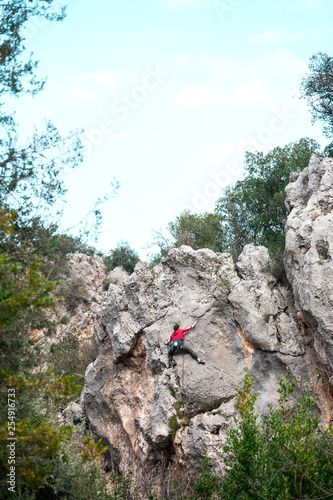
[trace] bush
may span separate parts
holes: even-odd
[[[140,260],[138,254],[131,248],[127,242],[120,242],[115,249],[111,250],[108,255],[104,258],[104,262],[106,266],[109,271],[114,269],[120,266],[124,268],[127,272],[132,273],[134,270],[136,263]]]
[[[197,479],[194,485],[194,491],[196,492],[196,496],[203,500],[214,498],[214,495],[219,493],[221,486],[221,479],[215,475],[214,469],[212,469],[210,464],[211,460],[208,458],[203,459],[205,460],[201,460],[201,468],[200,472],[197,472]],[[219,498],[217,495],[215,498]]]
[[[52,344],[47,362],[52,366],[56,376],[70,375],[74,377],[75,382],[81,386],[83,386],[85,371],[88,365],[96,359],[98,352],[95,337],[86,339],[82,338],[79,338],[75,331],[68,331],[59,342]]]
[[[87,303],[89,300],[88,295],[88,291],[85,283],[83,279],[79,278],[74,278],[70,280],[63,281],[59,288],[59,292],[64,299],[66,307],[70,313],[74,313],[80,303]]]
[[[109,287],[111,283],[111,281],[107,279],[104,279],[102,283],[103,291],[108,291]]]
[[[270,405],[268,415],[263,418],[263,426],[261,431],[257,422],[259,416],[253,411],[257,395],[252,393],[253,380],[248,372],[244,378],[243,387],[238,391],[236,407],[242,419],[236,421],[238,427],[229,431],[227,439],[223,449],[228,466],[227,476],[222,483],[221,491],[224,500],[245,499],[280,500],[313,498],[333,495],[333,430],[332,425],[325,431],[320,424],[320,416],[314,412],[316,403],[314,398],[310,396],[309,389],[304,396],[294,396],[295,380],[290,380],[289,375],[285,379],[279,378],[279,408],[275,409]],[[293,409],[290,403],[290,399],[294,400]]]
[[[223,449],[225,462],[227,470],[225,478],[221,481],[210,468],[209,460],[205,460],[194,487],[197,499],[220,498],[224,500],[284,500],[316,498],[333,498],[333,429],[332,424],[325,430],[320,423],[320,416],[314,411],[316,404],[308,389],[302,397],[294,396],[295,380],[290,380],[288,372],[285,379],[279,378],[279,406],[276,410],[270,404],[268,416],[263,417],[261,429],[258,423],[258,415],[253,411],[257,395],[252,393],[253,379],[248,371],[244,378],[242,387],[238,392],[235,406],[239,413],[241,419],[235,419],[236,427],[229,430]]]

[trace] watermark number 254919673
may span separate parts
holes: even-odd
[[[16,460],[16,442],[17,438],[15,434],[16,405],[16,397],[15,388],[8,388],[8,437],[9,443],[7,444],[8,452],[8,458],[9,472],[7,475],[8,490],[15,493],[16,481],[16,472],[15,468]]]

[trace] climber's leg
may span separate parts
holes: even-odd
[[[168,352],[168,361],[169,359],[168,367],[169,369],[172,365],[173,359],[173,348],[171,347]]]
[[[200,364],[205,364],[205,362],[199,359],[197,355],[191,348],[187,347],[185,348],[183,347],[182,351],[185,353],[189,353],[192,357],[194,359]]]
[[[168,368],[173,367],[177,365],[174,359],[173,360],[173,355],[177,353],[178,349],[178,348],[173,345],[171,345],[173,346],[169,349],[168,354],[169,361]]]

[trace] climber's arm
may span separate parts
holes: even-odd
[[[189,331],[196,326],[197,322],[196,320],[193,325],[188,328],[183,330],[183,333],[185,333]]]

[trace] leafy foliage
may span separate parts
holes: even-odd
[[[206,467],[199,476],[195,489],[199,492],[201,487],[205,493],[198,498],[212,498],[208,494],[219,493],[219,498],[226,500],[278,500],[318,498],[331,498],[333,494],[333,429],[332,424],[326,429],[320,425],[320,417],[315,411],[316,404],[308,389],[304,396],[294,396],[295,380],[291,380],[288,373],[285,379],[279,378],[279,408],[269,407],[269,412],[263,419],[261,428],[259,424],[259,415],[255,413],[254,407],[257,395],[252,392],[253,382],[251,375],[248,371],[243,379],[243,386],[238,390],[236,406],[241,419],[235,419],[236,427],[229,431],[223,449],[225,462],[227,466],[225,478],[221,481],[211,472]]]
[[[54,306],[54,300],[52,294],[58,283],[54,281],[47,281],[40,273],[40,262],[34,257],[32,261],[22,265],[21,248],[16,252],[10,255],[0,250],[0,328],[1,366],[6,367],[14,371],[21,370],[27,372],[33,366],[35,358],[34,345],[32,338],[33,332],[41,328],[46,328],[50,326],[43,312],[47,308]],[[0,233],[2,240],[10,238],[13,231],[12,217],[0,208]]]
[[[83,386],[85,371],[88,365],[96,359],[98,352],[95,338],[80,339],[76,331],[70,330],[63,337],[60,341],[51,345],[49,356],[45,356],[49,365],[53,367],[55,376],[62,377],[65,375],[71,374],[76,384],[82,388]]]
[[[48,477],[46,484],[37,491],[37,498],[63,498],[83,500],[98,498],[102,500],[112,500],[117,498],[121,498],[107,491],[106,486],[106,482],[103,476],[100,468],[96,462],[90,460],[86,462],[81,455],[81,449],[79,444],[73,445],[73,443],[63,443],[57,455],[54,460],[54,465],[53,474]]]
[[[287,215],[287,210],[284,204],[285,196],[284,190],[289,181],[291,172],[303,170],[308,164],[311,154],[319,152],[320,146],[315,140],[303,138],[282,148],[278,146],[265,155],[261,152],[247,152],[245,156],[245,167],[246,173],[244,179],[236,182],[234,186],[229,186],[216,204],[215,214],[220,218],[222,230],[225,235],[229,249],[235,257],[239,255],[246,244],[264,245],[270,250],[271,254],[279,256],[284,248],[284,227]]]
[[[1,318],[0,329],[8,326],[13,318],[18,315],[22,307],[27,308],[31,306],[38,307],[47,307],[53,304],[53,300],[49,294],[54,289],[57,284],[56,282],[45,283],[44,279],[38,274],[39,262],[35,260],[24,273],[20,264],[16,262],[12,262],[9,255],[0,252],[0,320]]]
[[[245,174],[243,179],[226,188],[222,196],[217,200],[214,213],[195,214],[185,210],[174,222],[169,222],[168,229],[172,239],[165,238],[161,233],[155,232],[155,242],[160,248],[160,256],[155,257],[153,263],[157,263],[171,248],[186,244],[195,249],[204,248],[209,248],[216,252],[227,251],[231,253],[236,260],[246,244],[263,245],[269,249],[273,262],[273,267],[272,271],[281,276],[283,272],[282,257],[285,242],[284,229],[288,211],[285,205],[285,188],[289,181],[290,174],[295,171],[301,171],[308,165],[311,154],[320,152],[320,146],[314,139],[304,138],[283,147],[276,147],[265,155],[261,152],[245,152]]]
[[[207,248],[211,249],[216,252],[222,252],[225,248],[226,244],[223,232],[221,229],[220,219],[217,215],[212,213],[198,214],[191,213],[189,210],[185,210],[174,222],[169,223],[168,228],[175,241],[175,246],[188,245],[194,249]]]
[[[16,440],[15,447],[16,461],[15,465],[18,484],[26,484],[30,486],[35,486],[43,483],[44,479],[49,475],[52,468],[51,459],[59,448],[62,442],[70,437],[72,430],[67,426],[58,426],[34,407],[33,401],[36,394],[56,396],[60,402],[66,401],[76,393],[78,388],[71,377],[55,378],[48,373],[41,377],[27,377],[21,374],[14,374],[7,369],[2,367],[0,371],[0,406],[1,410],[0,429],[0,442],[8,442],[8,423],[7,419],[8,407],[8,388],[11,395],[15,390],[15,399],[18,403],[14,405],[14,423]],[[9,472],[8,455],[7,447],[2,447],[0,455],[0,469],[4,479]],[[0,490],[7,485],[0,483]]]
[[[36,93],[43,87],[43,81],[37,81],[34,73],[37,63],[30,58],[26,61],[22,60],[21,56],[25,49],[23,44],[24,40],[24,36],[22,33],[22,27],[29,19],[35,16],[41,16],[51,21],[60,21],[64,19],[65,15],[65,8],[61,8],[57,14],[52,8],[53,0],[8,0],[1,3],[0,24],[1,27],[0,32],[1,37],[0,50],[0,96],[9,93],[15,95],[19,94],[23,92]]]
[[[207,457],[201,461],[201,469],[196,474],[197,478],[194,486],[194,490],[196,494],[196,499],[198,498],[201,500],[208,500],[214,498],[219,498],[218,494],[221,488],[221,479],[215,475],[215,471],[211,467],[211,460]]]
[[[42,213],[55,203],[66,191],[63,183],[60,178],[60,173],[66,165],[76,166],[82,159],[82,149],[77,132],[64,140],[51,122],[46,122],[44,132],[40,133],[35,132],[28,145],[19,147],[16,130],[16,125],[12,116],[8,116],[4,111],[4,103],[0,102],[0,125],[3,131],[0,141],[0,203],[7,211],[11,208],[17,209],[16,216],[21,225],[26,225],[28,219],[35,217],[37,212]],[[32,61],[31,57],[25,62],[24,31],[25,23],[33,17],[41,16],[49,20],[62,21],[65,16],[65,8],[59,9],[58,14],[52,8],[53,0],[9,0],[1,4],[0,19],[0,78],[0,98],[10,95],[17,97],[25,93],[35,94],[40,91],[45,83],[35,78],[36,61]]]
[[[72,247],[82,246],[82,237],[97,236],[101,220],[100,205],[116,192],[119,186],[116,181],[111,182],[111,191],[102,198],[97,200],[92,208],[76,226],[81,226],[81,238],[74,238],[65,234],[60,228],[60,220],[64,205],[64,197],[67,191],[62,177],[65,167],[76,168],[83,160],[83,149],[78,131],[63,138],[51,121],[46,121],[44,131],[38,133],[36,129],[26,145],[18,142],[19,136],[13,114],[7,116],[3,100],[0,104],[0,126],[2,131],[0,141],[0,206],[8,213],[13,213],[14,230],[9,238],[1,239],[1,249],[10,254],[20,246],[20,257],[24,256],[26,261],[31,260],[34,253],[38,254],[42,266],[46,259],[48,268],[54,256],[58,257],[54,263],[55,275],[64,255]],[[30,58],[26,59],[24,40],[26,23],[37,17],[43,17],[50,21],[63,21],[66,10],[53,0],[7,0],[0,4],[0,99],[8,95],[18,97],[26,93],[35,94],[43,88],[44,81],[36,79],[35,73],[37,62]],[[85,252],[95,251],[91,248],[85,248]]]
[[[136,263],[140,260],[138,254],[129,246],[128,242],[120,242],[115,249],[111,250],[108,255],[104,258],[104,262],[108,270],[112,270],[119,266],[123,267],[127,272],[132,273],[134,270]]]
[[[310,73],[303,78],[301,84],[301,98],[306,99],[311,111],[313,122],[318,121],[323,122],[324,126],[324,132],[327,137],[332,137],[333,133],[333,57],[328,56],[326,53],[318,52],[311,57],[309,67]]]
[[[63,139],[51,122],[46,122],[43,133],[35,132],[29,142],[24,145],[18,143],[19,134],[13,116],[6,114],[3,100],[0,104],[0,125],[1,129],[0,152],[0,335],[1,360],[0,381],[0,442],[8,444],[8,417],[15,423],[16,451],[16,474],[17,492],[10,498],[35,498],[34,490],[44,483],[54,468],[54,461],[63,443],[69,440],[72,430],[67,426],[59,426],[56,411],[71,398],[76,397],[80,387],[69,372],[57,376],[50,371],[43,373],[41,351],[38,343],[38,331],[52,328],[52,323],[45,312],[56,304],[55,293],[58,278],[67,254],[79,249],[94,252],[83,243],[81,239],[62,234],[59,228],[59,217],[61,213],[61,201],[67,191],[61,176],[65,166],[75,167],[82,161],[82,148],[77,133]],[[24,24],[35,16],[41,16],[50,20],[63,20],[65,9],[60,9],[57,15],[52,8],[53,0],[7,0],[0,4],[0,98],[10,95],[18,98],[23,93],[36,94],[43,86],[44,82],[37,79],[34,73],[37,63],[30,58],[25,61],[24,44]],[[8,470],[8,448],[2,445],[0,453],[1,480],[0,485],[1,496],[8,495],[6,477]],[[8,389],[14,392],[18,405],[8,407]],[[93,213],[99,221],[100,214],[96,206]]]

